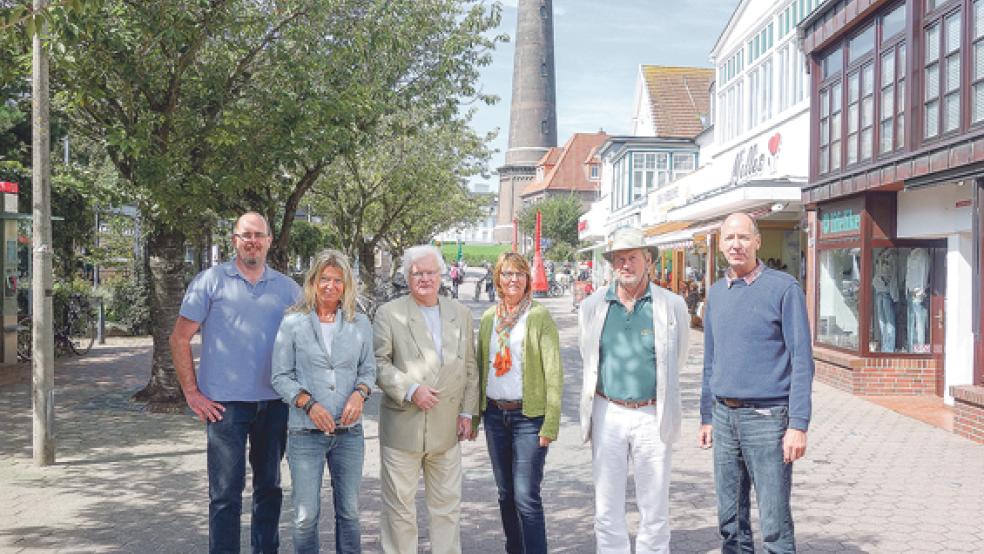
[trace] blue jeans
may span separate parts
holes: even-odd
[[[715,400],[713,407],[713,448],[719,531],[722,538],[722,553],[754,552],[753,536],[750,521],[750,485],[755,487],[765,551],[772,553],[795,552],[794,530],[790,505],[792,465],[783,462],[782,440],[788,425],[788,406],[765,408],[728,408]]]
[[[908,323],[907,327],[908,349],[909,353],[915,352],[915,346],[925,346],[927,342],[927,308],[925,304],[925,298],[918,299],[911,293],[908,297]],[[927,349],[924,353],[928,353]]]
[[[285,450],[288,407],[278,399],[254,402],[220,402],[226,408],[221,421],[207,423],[207,467],[209,482],[209,553],[239,553],[242,496],[245,484],[246,445],[249,441],[249,462],[252,469],[253,496],[251,526],[251,544],[253,553],[277,552],[279,545],[278,529],[282,500],[282,491],[280,485],[280,466]]]
[[[545,522],[541,497],[541,486],[546,455],[549,448],[539,446],[539,432],[543,423],[543,417],[529,418],[523,415],[520,409],[504,411],[489,403],[484,415],[485,432],[488,450],[498,491],[498,499],[501,518],[506,539],[506,553],[511,554],[538,554],[547,552]]]
[[[876,292],[875,299],[876,316],[879,328],[881,340],[881,352],[894,352],[896,341],[895,325],[896,325],[894,302],[889,292]]]
[[[331,436],[299,430],[290,430],[288,444],[288,463],[292,478],[292,498],[295,511],[293,530],[293,540],[296,553],[319,553],[318,525],[320,516],[322,479],[326,462],[329,470],[335,517],[335,552],[342,554],[361,553],[361,534],[358,503],[361,484],[364,459],[364,438],[362,425],[354,425],[347,433]]]

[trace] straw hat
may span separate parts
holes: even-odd
[[[641,229],[629,227],[617,229],[609,241],[607,250],[602,255],[611,263],[612,254],[617,251],[624,250],[642,249],[648,251],[652,258],[656,258],[658,251],[657,247],[646,243],[645,236]]]

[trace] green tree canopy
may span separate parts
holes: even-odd
[[[541,212],[541,228],[542,238],[550,239],[554,243],[562,242],[575,247],[579,242],[577,226],[580,216],[584,214],[585,210],[579,197],[574,194],[552,196],[539,202],[526,206],[520,211],[518,219],[522,230],[532,236],[535,228],[535,221],[537,209]]]

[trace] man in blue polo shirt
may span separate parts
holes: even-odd
[[[714,448],[714,466],[719,526],[723,553],[755,551],[750,521],[750,485],[755,487],[765,550],[769,552],[796,552],[790,501],[793,462],[805,454],[806,435],[811,413],[811,396],[814,367],[810,333],[803,290],[791,275],[765,266],[756,256],[762,238],[752,217],[740,212],[726,217],[720,232],[720,248],[730,266],[725,277],[714,284],[708,292],[704,320],[705,345],[699,447]]]
[[[245,485],[246,442],[250,444],[249,458],[253,476],[251,543],[253,553],[276,552],[279,546],[278,530],[281,508],[280,467],[285,448],[288,408],[271,386],[271,365],[273,344],[285,310],[299,298],[300,288],[294,281],[266,265],[266,257],[272,241],[268,223],[262,215],[250,211],[237,219],[232,239],[237,258],[200,273],[188,287],[170,341],[174,364],[187,404],[206,425],[209,490],[209,553],[239,553],[242,495]],[[202,337],[201,358],[196,376],[190,341],[200,328]]]

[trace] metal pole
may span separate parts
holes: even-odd
[[[33,411],[33,459],[36,465],[45,466],[55,463],[54,416],[54,371],[52,272],[52,247],[50,209],[50,164],[49,75],[48,56],[42,45],[42,39],[47,31],[47,23],[41,18],[36,33],[33,37],[32,106],[32,237],[33,255],[32,295],[34,310],[32,329]],[[43,13],[47,8],[48,0],[33,0],[34,14]]]
[[[105,309],[102,295],[99,295],[98,300],[97,325],[97,342],[101,345],[105,344]],[[95,210],[95,247],[98,249],[100,245],[100,214],[98,205]],[[100,267],[97,262],[93,264],[93,282],[94,290],[99,288],[100,284]]]

